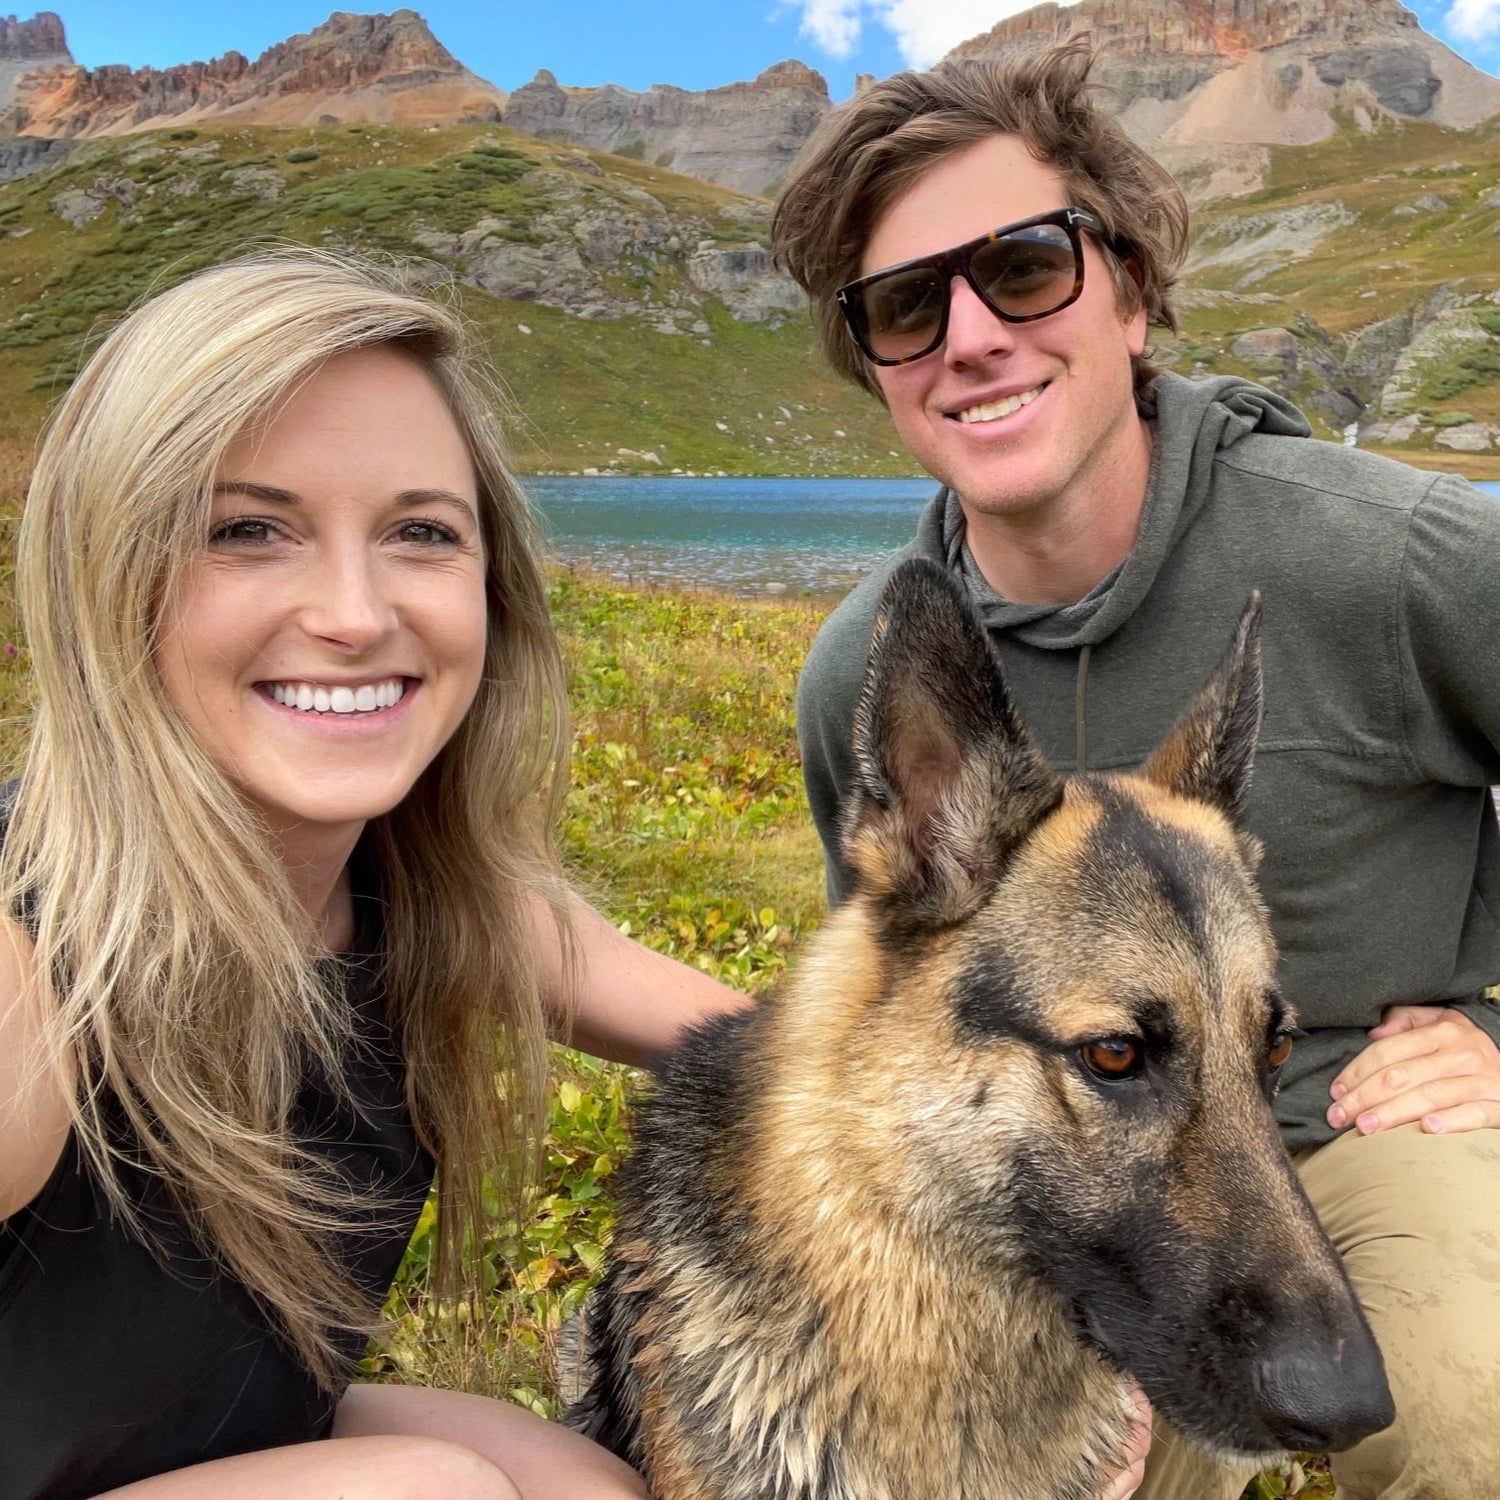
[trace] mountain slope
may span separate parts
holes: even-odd
[[[525,469],[612,467],[652,472],[721,468],[753,473],[909,472],[882,409],[836,381],[814,358],[809,322],[791,283],[771,274],[765,249],[767,204],[635,162],[528,139],[492,126],[414,127],[344,125],[292,131],[263,127],[191,128],[84,143],[65,164],[0,186],[0,439],[29,446],[48,399],[61,389],[104,328],[143,296],[202,265],[256,243],[295,241],[418,258],[434,285],[447,279],[493,349],[519,413],[513,436]]]

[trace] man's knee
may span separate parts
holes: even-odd
[[[1380,1345],[1399,1414],[1393,1426],[1332,1461],[1343,1500],[1373,1500],[1376,1496],[1439,1494],[1446,1500],[1480,1500],[1494,1494],[1495,1411],[1500,1409],[1500,1160],[1500,1131],[1449,1136],[1429,1135],[1412,1126],[1364,1138],[1345,1136],[1298,1162],[1305,1186],[1348,1271]]]

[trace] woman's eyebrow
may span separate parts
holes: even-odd
[[[277,487],[246,480],[225,480],[214,483],[213,494],[237,494],[270,503],[294,506],[299,503],[299,497],[293,492]]]
[[[418,488],[400,491],[395,497],[395,504],[403,506],[419,506],[433,504],[447,504],[457,507],[472,517],[476,514],[476,507],[473,500],[455,492],[440,488]]]

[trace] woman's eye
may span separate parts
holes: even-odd
[[[1101,1081],[1116,1082],[1131,1078],[1141,1071],[1145,1063],[1145,1049],[1135,1038],[1121,1036],[1106,1038],[1086,1044],[1079,1051],[1080,1060],[1087,1071]]]
[[[256,518],[244,517],[223,521],[213,528],[209,538],[210,544],[255,546],[267,544],[274,539],[276,529],[270,521]]]
[[[400,540],[423,546],[448,545],[456,545],[459,540],[458,535],[449,527],[439,522],[414,520],[402,524],[398,533]]]

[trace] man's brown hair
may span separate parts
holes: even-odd
[[[1105,224],[1104,242],[1127,246],[1125,257],[1103,250],[1122,311],[1145,305],[1150,324],[1176,331],[1177,318],[1170,294],[1187,247],[1188,209],[1177,182],[1099,106],[1089,79],[1095,53],[1085,41],[1076,40],[1054,48],[996,59],[948,61],[928,71],[905,71],[874,84],[828,115],[805,146],[778,197],[771,224],[774,256],[810,296],[821,347],[836,370],[880,397],[873,369],[849,333],[833,294],[861,274],[860,257],[881,216],[936,162],[996,134],[1014,135],[1063,179],[1068,203],[1091,211]],[[1158,372],[1147,351],[1132,361],[1137,391]]]

